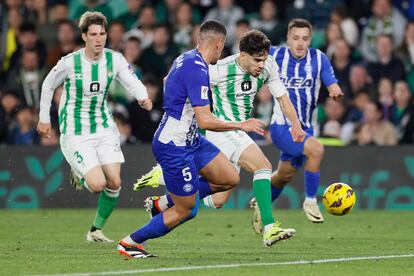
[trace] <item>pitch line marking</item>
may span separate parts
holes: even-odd
[[[59,274],[55,274],[33,275],[36,276],[81,276],[104,275],[122,275],[127,274],[150,273],[177,271],[199,270],[206,269],[235,268],[245,267],[264,266],[292,265],[317,264],[354,261],[363,260],[391,259],[402,258],[409,258],[414,257],[414,254],[406,254],[402,255],[396,255],[374,256],[370,256],[350,257],[346,258],[324,259],[308,260],[288,261],[282,262],[262,263],[228,264],[209,265],[199,266],[173,267],[133,270],[100,272],[82,273]]]

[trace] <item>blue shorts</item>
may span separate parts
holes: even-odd
[[[198,143],[193,146],[177,146],[170,144],[165,144],[160,142],[156,139],[153,140],[152,147],[153,153],[163,170],[163,176],[168,191],[174,195],[183,196],[187,196],[192,195],[198,192],[198,172],[219,154],[219,149],[203,137],[200,134]]]
[[[302,153],[304,153],[304,145],[306,141],[309,137],[313,136],[313,129],[309,128],[303,129],[307,134],[303,142],[294,142],[291,134],[289,125],[282,125],[272,124],[269,128],[273,144],[281,151],[280,158],[281,161],[289,161],[294,168],[298,169],[303,166],[303,165],[306,160],[306,156]]]

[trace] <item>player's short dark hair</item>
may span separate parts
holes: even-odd
[[[262,32],[258,30],[252,30],[247,32],[242,35],[239,44],[239,48],[240,52],[244,52],[250,54],[248,55],[257,56],[261,56],[266,53],[267,53],[271,44],[271,43],[267,36]]]
[[[86,34],[88,32],[89,26],[94,25],[99,25],[104,27],[105,31],[109,30],[108,29],[107,19],[106,18],[102,13],[98,12],[92,12],[88,11],[83,14],[80,19],[79,26],[80,31],[81,29],[81,33],[85,33]]]
[[[208,20],[210,21],[206,21],[200,25],[200,35],[211,32],[214,33],[223,34],[221,35],[225,36],[227,35],[227,31],[224,25],[219,22],[215,20]]]
[[[311,33],[312,33],[312,26],[310,22],[304,19],[300,18],[295,18],[291,20],[288,25],[288,31],[295,27],[298,28],[308,28]]]

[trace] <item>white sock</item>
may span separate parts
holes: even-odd
[[[211,207],[209,208],[217,209],[217,208],[214,204],[213,200],[212,195],[208,195],[208,196],[202,199],[203,203],[206,207]]]
[[[110,189],[106,187],[103,191],[106,192],[104,193],[110,197],[115,198],[119,197],[120,192],[121,188],[120,186],[117,190]]]
[[[268,224],[264,226],[264,233],[266,233],[273,227],[274,223],[270,223],[272,224]]]
[[[122,241],[130,245],[138,245],[138,243],[133,240],[132,239],[130,236],[130,235],[127,236],[122,239]]]
[[[316,203],[317,201],[316,197],[310,198],[312,197],[306,197],[305,200],[305,202],[310,203]]]

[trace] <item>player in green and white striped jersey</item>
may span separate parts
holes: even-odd
[[[212,91],[214,115],[225,121],[240,122],[250,119],[255,95],[265,83],[281,107],[281,111],[292,121],[292,136],[295,141],[302,141],[306,135],[302,129],[294,108],[290,100],[286,89],[279,76],[275,60],[267,55],[270,45],[270,41],[261,31],[253,30],[244,34],[240,41],[240,54],[230,56],[209,67],[210,85]],[[234,131],[220,132],[206,131],[206,138],[216,146],[225,154],[239,171],[241,166],[246,171],[254,173],[253,184],[253,189],[259,206],[264,227],[263,241],[265,246],[269,246],[278,241],[292,237],[295,233],[295,229],[281,229],[279,223],[275,223],[272,213],[271,196],[271,180],[272,166],[261,150],[249,136],[244,131]],[[227,200],[232,190],[218,193],[208,196],[203,199],[204,204],[213,208],[220,208]],[[168,196],[155,198],[151,197],[146,200],[147,209],[152,209],[154,205],[162,208],[171,206]],[[138,181],[137,186],[142,182],[150,181],[151,172]],[[158,176],[157,181],[163,182],[157,167],[153,170],[153,174]],[[153,201],[158,200],[156,205]]]
[[[108,87],[115,78],[137,99],[140,106],[148,110],[152,109],[152,103],[148,98],[146,88],[130,69],[128,63],[120,53],[104,48],[107,36],[107,22],[104,15],[98,12],[87,12],[81,16],[79,26],[85,43],[85,47],[62,58],[58,63],[49,73],[42,86],[38,131],[42,136],[49,137],[51,128],[50,119],[50,106],[54,91],[58,86],[64,83],[64,92],[61,97],[61,103],[59,107],[59,124],[61,133],[60,142],[62,151],[72,170],[72,184],[78,188],[85,187],[93,193],[99,193],[97,214],[90,230],[87,234],[87,241],[108,242],[113,242],[103,235],[102,229],[107,219],[112,212],[118,200],[121,182],[120,175],[120,165],[125,161],[120,146],[120,136],[107,103]]]

